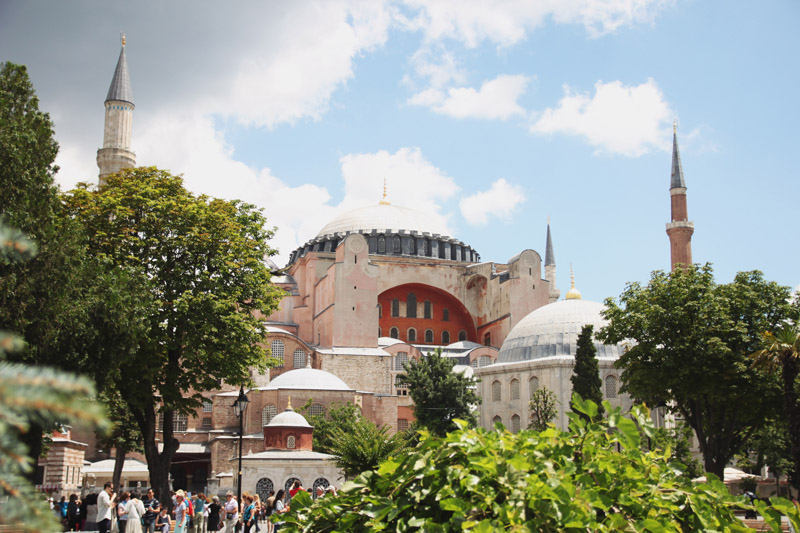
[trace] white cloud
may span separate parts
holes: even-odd
[[[483,82],[480,89],[465,87],[449,89],[446,96],[442,90],[431,89],[415,94],[408,103],[427,106],[437,113],[460,119],[468,118],[491,119],[505,120],[513,116],[525,114],[525,110],[516,102],[525,91],[530,81],[529,77],[522,75],[501,75],[494,79]]]
[[[540,134],[564,134],[584,137],[599,152],[613,153],[636,157],[654,150],[668,150],[670,145],[671,122],[675,115],[655,81],[649,80],[637,86],[625,86],[619,81],[605,83],[598,81],[595,85],[595,92],[593,96],[575,91],[564,85],[564,95],[556,108],[549,108],[538,114],[530,128],[532,132]]]
[[[460,209],[462,217],[470,224],[476,226],[487,225],[490,216],[507,222],[511,220],[511,216],[517,207],[526,201],[523,187],[508,183],[505,179],[501,178],[493,182],[489,190],[479,192],[464,198],[460,202]]]

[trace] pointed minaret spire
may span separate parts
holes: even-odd
[[[135,166],[135,155],[131,150],[132,116],[134,105],[125,50],[126,39],[123,32],[121,39],[122,44],[120,53],[114,74],[105,101],[105,122],[103,147],[98,150],[97,157],[97,163],[100,170],[99,175],[99,183],[103,183],[106,176],[121,169]]]
[[[556,285],[556,266],[550,227],[550,218],[548,215],[547,222],[546,242],[545,261],[545,280],[549,282],[550,286],[549,297],[549,302],[553,303],[558,300],[560,293]]]
[[[671,205],[671,222],[667,224],[667,233],[670,241],[671,257],[671,267],[673,271],[680,265],[692,265],[691,238],[694,230],[693,223],[688,218],[686,187],[678,145],[676,121],[673,126],[673,144],[670,187]]]

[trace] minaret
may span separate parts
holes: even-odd
[[[545,280],[549,282],[550,286],[549,295],[549,303],[553,303],[557,301],[560,295],[560,291],[557,289],[556,280],[556,266],[553,249],[550,226],[550,221],[548,216],[547,227],[545,261]]]
[[[135,167],[135,155],[131,150],[132,117],[134,108],[132,93],[125,51],[125,37],[123,33],[121,50],[112,81],[105,102],[105,119],[103,147],[97,150],[97,163],[100,170],[99,175],[99,182],[101,186],[106,176],[121,169]]]
[[[686,189],[677,140],[676,124],[673,123],[673,148],[670,192],[671,200],[671,222],[666,224],[666,231],[670,240],[671,258],[671,267],[674,272],[678,264],[687,265],[692,265],[691,238],[694,231],[693,222],[688,220]]]

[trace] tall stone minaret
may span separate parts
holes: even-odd
[[[694,231],[693,222],[688,220],[686,188],[678,146],[675,122],[672,129],[674,134],[673,141],[672,166],[670,191],[671,201],[671,222],[666,224],[666,231],[670,240],[671,258],[671,267],[673,271],[680,265],[692,265],[691,238]]]
[[[560,295],[560,291],[557,289],[556,280],[556,266],[553,249],[551,234],[549,217],[548,216],[546,241],[545,264],[545,279],[550,283],[549,298],[549,303],[553,303],[557,301]]]
[[[105,119],[103,147],[97,150],[97,162],[99,169],[99,183],[102,185],[106,176],[121,169],[135,167],[135,154],[131,150],[132,117],[134,108],[132,93],[125,51],[125,37],[123,33],[121,50],[112,81],[105,102]]]

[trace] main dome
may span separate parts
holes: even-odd
[[[534,310],[521,320],[511,331],[503,343],[497,359],[497,363],[522,361],[555,356],[563,356],[574,357],[576,350],[578,337],[584,325],[593,325],[595,333],[608,323],[600,316],[604,306],[600,303],[576,299],[570,299],[553,303]],[[595,341],[598,358],[618,358],[622,353],[622,348],[617,345],[605,345]]]
[[[292,389],[303,390],[353,391],[344,381],[330,373],[322,370],[310,368],[302,368],[283,373],[270,381],[264,390]]]
[[[322,237],[340,233],[368,233],[374,230],[396,232],[400,231],[446,235],[445,228],[427,214],[416,210],[384,203],[355,209],[338,215],[322,228],[316,237]]]

